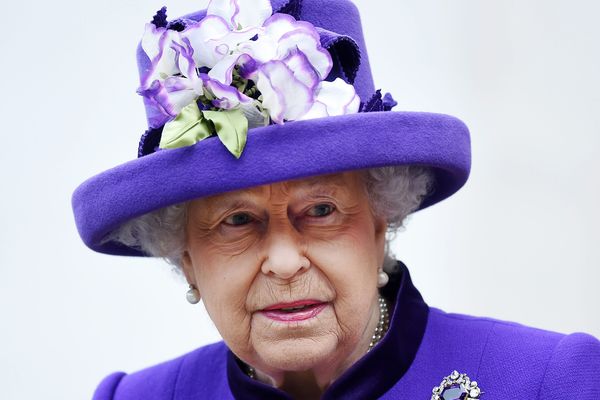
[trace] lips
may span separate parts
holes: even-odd
[[[269,306],[263,309],[261,313],[270,319],[282,322],[292,322],[306,320],[315,317],[326,307],[327,303],[316,300],[302,300],[288,303],[280,303]]]

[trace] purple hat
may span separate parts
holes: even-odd
[[[144,255],[139,250],[102,239],[130,219],[167,206],[197,198],[279,181],[364,168],[400,165],[418,165],[430,167],[435,175],[434,191],[420,204],[422,209],[449,197],[464,185],[470,172],[470,139],[468,129],[463,122],[452,116],[431,113],[390,111],[396,103],[388,93],[384,97],[374,86],[357,8],[348,0],[211,0],[208,9],[168,22],[165,8],[161,9],[147,27],[137,52],[141,85],[137,92],[143,96],[149,127],[140,140],[137,158],[88,179],[75,190],[72,201],[77,227],[85,244],[95,251],[123,255]]]

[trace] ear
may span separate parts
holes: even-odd
[[[182,269],[187,282],[193,285],[197,288],[197,283],[195,275],[192,259],[187,249],[183,254],[182,259]]]
[[[378,250],[378,267],[381,267],[383,264],[385,251],[386,237],[388,227],[386,218],[382,217],[375,217],[374,223],[375,231],[374,229],[376,247]]]

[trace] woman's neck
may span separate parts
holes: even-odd
[[[316,399],[320,398],[324,390],[323,388],[319,387],[317,380],[312,371],[307,371],[303,372],[290,372],[285,374],[284,383],[280,389],[289,394],[292,398],[297,400],[312,399]]]

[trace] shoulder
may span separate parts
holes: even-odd
[[[549,350],[556,357],[575,355],[584,349],[593,359],[600,350],[600,341],[591,335],[584,333],[565,334],[528,326],[519,323],[485,317],[480,317],[454,313],[448,313],[432,307],[428,324],[435,325],[437,329],[457,330],[463,334],[467,331],[472,332],[474,336],[485,339],[487,351],[494,351],[496,346],[505,351],[515,350],[520,351],[547,353]]]
[[[469,368],[485,390],[493,389],[502,398],[521,397],[547,399],[565,399],[574,397],[579,399],[600,399],[600,342],[592,336],[582,333],[564,334],[530,327],[517,323],[488,318],[448,313],[432,308],[427,326],[431,334],[440,338],[455,351],[471,352],[472,358]]]
[[[540,389],[540,398],[557,399],[555,394],[559,393],[566,399],[568,395],[574,395],[578,399],[600,399],[600,342],[592,336],[582,333],[575,333],[563,337],[556,345],[548,362],[543,383]]]
[[[111,374],[104,378],[95,391],[93,400],[129,400],[140,399],[149,400],[172,399],[186,391],[191,382],[195,386],[194,391],[200,391],[205,390],[207,394],[213,393],[226,382],[226,362],[227,348],[223,342],[217,342],[200,348],[176,358],[144,369],[133,373],[117,372]]]

